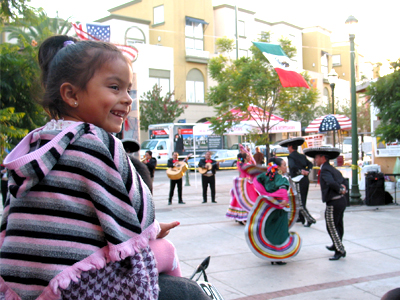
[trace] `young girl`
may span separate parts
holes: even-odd
[[[78,42],[66,35],[48,38],[40,47],[39,56],[45,93],[42,104],[53,120],[43,127],[29,133],[3,162],[10,172],[9,185],[9,194],[3,214],[0,237],[0,299],[158,299],[158,271],[180,276],[180,271],[173,245],[163,239],[178,222],[159,224],[154,217],[154,206],[150,191],[136,172],[125,152],[121,142],[110,133],[120,132],[123,122],[131,110],[132,101],[129,94],[133,76],[130,64],[116,47],[108,43],[89,41]]]

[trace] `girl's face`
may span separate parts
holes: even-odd
[[[133,76],[132,71],[127,62],[119,58],[111,61],[104,64],[101,69],[97,70],[86,86],[86,90],[81,90],[76,93],[76,101],[77,103],[70,113],[70,117],[66,118],[71,120],[82,121],[93,124],[109,132],[117,133],[121,131],[123,122],[126,118],[131,110],[132,100],[129,94],[132,84]]]
[[[285,161],[283,160],[280,167],[279,165],[278,167],[278,171],[279,170],[283,173],[281,174],[286,174],[287,172],[287,166]]]

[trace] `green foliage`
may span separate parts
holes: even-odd
[[[226,37],[224,37],[216,40],[215,44],[216,48],[219,52],[231,52],[235,47],[234,43],[235,43],[233,39],[230,39]]]
[[[170,93],[169,91],[163,98],[161,95],[162,88],[154,85],[153,89],[143,94],[140,100],[140,126],[142,130],[148,130],[148,126],[152,124],[165,123],[169,123],[173,122],[177,118],[184,112],[184,108],[179,100],[172,100],[172,96],[174,95],[174,92]]]
[[[213,129],[216,134],[223,134],[230,128],[244,119],[248,118],[252,119],[252,115],[248,111],[248,107],[252,105],[261,108],[262,113],[254,119],[261,134],[253,132],[249,134],[251,139],[258,144],[265,144],[269,143],[270,118],[270,114],[277,114],[285,119],[302,120],[308,114],[310,115],[309,119],[312,120],[314,116],[311,117],[318,95],[318,91],[312,88],[308,89],[302,88],[282,88],[278,76],[259,49],[252,45],[253,58],[242,57],[237,60],[232,60],[224,56],[220,55],[211,59],[209,65],[209,72],[212,79],[216,81],[218,85],[210,88],[210,92],[207,95],[208,105],[213,106],[217,112],[217,116],[210,119]],[[235,116],[228,111],[233,108],[239,108],[243,113],[242,117]],[[269,40],[269,34],[265,33],[260,41]],[[309,80],[308,76],[304,74],[308,82]]]
[[[297,51],[296,47],[292,46],[291,44],[291,40],[283,37],[278,40],[281,46],[285,53],[289,58],[293,58],[296,55]]]
[[[22,15],[30,18],[34,16],[34,14],[31,7],[27,6],[26,2],[28,2],[29,1],[21,0],[1,0],[0,19],[0,25],[4,25],[3,24],[15,19],[19,16],[17,15]]]
[[[20,47],[23,47],[27,44],[31,44],[35,45],[40,44],[47,38],[56,34],[62,35],[68,33],[72,26],[69,20],[70,19],[64,20],[57,18],[49,18],[45,12],[41,10],[37,10],[35,18],[17,18],[14,22],[7,26],[2,30],[5,32],[10,32],[9,39],[16,38]]]
[[[47,121],[47,117],[42,108],[36,103],[41,99],[43,92],[40,81],[40,72],[37,60],[37,49],[27,44],[23,50],[16,45],[9,44],[5,43],[0,45],[0,50],[2,54],[0,58],[0,70],[1,74],[0,91],[0,109],[11,107],[15,108],[15,111],[25,113],[24,117],[18,121],[16,125],[21,128],[32,130],[42,125]]]
[[[14,146],[11,141],[12,138],[23,138],[28,132],[28,130],[15,127],[15,125],[22,119],[25,114],[23,113],[14,113],[15,109],[13,107],[9,107],[4,109],[0,109],[0,159],[2,162],[5,157],[6,153],[6,149],[11,150]]]
[[[374,82],[367,88],[366,95],[370,96],[370,100],[379,111],[377,115],[380,120],[380,122],[373,135],[382,137],[387,142],[393,142],[396,140],[400,140],[400,70],[400,59],[395,62],[391,62],[391,67],[394,71],[393,73],[380,78],[375,82]]]

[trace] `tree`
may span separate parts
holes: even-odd
[[[250,139],[257,140],[259,144],[269,144],[269,132],[271,128],[270,119],[271,115],[278,112],[280,116],[287,120],[294,117],[299,118],[307,113],[312,114],[313,108],[317,100],[318,91],[313,88],[308,89],[304,88],[283,88],[275,71],[267,62],[267,60],[258,48],[253,46],[249,49],[253,52],[253,58],[242,57],[236,60],[234,60],[222,55],[210,59],[209,70],[211,78],[216,81],[218,85],[210,88],[210,92],[207,95],[208,104],[216,109],[218,117],[214,117],[210,119],[213,129],[216,134],[223,134],[230,128],[244,119],[249,118],[255,121],[257,125],[257,133],[254,132],[250,133]],[[248,106],[256,106],[261,108],[262,113],[255,118],[248,111]],[[240,117],[229,112],[234,107],[240,109],[244,114]],[[259,41],[264,42],[269,40],[269,33],[264,33]],[[227,52],[234,47],[230,45],[220,52]],[[226,40],[217,45],[229,45],[228,39],[222,38]],[[291,44],[281,39],[285,48]],[[289,51],[290,55],[295,55],[294,49],[290,48]],[[310,85],[309,78],[305,73],[303,75]]]
[[[34,17],[34,12],[33,12],[31,7],[27,6],[27,4],[25,3],[29,1],[21,0],[2,0],[1,2],[0,19],[0,25],[4,25],[3,24],[15,19],[18,18],[18,15],[23,15],[26,17],[31,18],[29,17]]]
[[[153,89],[143,94],[143,95],[140,99],[140,126],[142,130],[148,130],[148,126],[152,124],[165,123],[171,123],[183,113],[186,107],[187,106],[183,107],[179,100],[173,100],[172,97],[175,94],[168,92],[163,98],[161,95],[162,88],[157,86],[157,83],[153,88]]]
[[[10,25],[5,27],[3,31],[10,33],[9,38],[10,39],[16,38],[18,41],[18,46],[23,47],[27,43],[35,45],[40,44],[47,38],[56,34],[63,35],[68,33],[72,26],[69,20],[70,19],[64,20],[57,18],[49,18],[43,10],[39,9],[36,13],[36,18],[18,18],[12,23]]]
[[[24,117],[17,120],[15,125],[20,128],[31,130],[43,125],[47,120],[47,116],[41,106],[38,105],[38,101],[42,98],[43,92],[40,81],[40,72],[37,60],[37,52],[36,48],[26,43],[23,49],[16,45],[5,43],[0,45],[0,50],[2,54],[0,58],[0,70],[1,74],[0,89],[0,109],[13,107],[17,113],[25,113]]]
[[[395,62],[391,62],[390,65],[394,72],[388,75],[379,78],[376,82],[372,82],[367,89],[366,93],[370,98],[370,100],[379,111],[377,115],[380,121],[380,123],[375,130],[374,135],[380,137],[387,142],[400,141],[400,63],[400,59]]]
[[[0,159],[2,162],[6,154],[6,150],[10,150],[15,146],[11,144],[11,138],[21,138],[25,136],[29,131],[25,129],[16,128],[14,125],[18,123],[18,122],[24,115],[24,113],[14,113],[14,108],[8,107],[10,108],[0,109]]]

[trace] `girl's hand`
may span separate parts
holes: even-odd
[[[157,237],[158,238],[163,238],[167,236],[169,234],[170,230],[180,225],[180,222],[176,221],[169,223],[159,223],[161,230]]]

